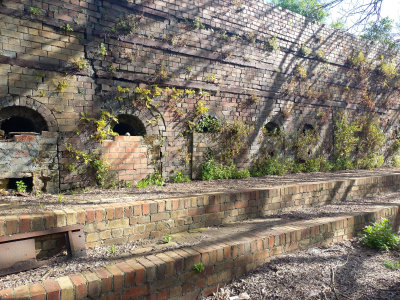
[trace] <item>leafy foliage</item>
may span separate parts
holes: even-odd
[[[161,174],[157,171],[155,173],[151,174],[146,177],[142,179],[137,183],[137,187],[140,188],[142,188],[153,185],[162,186],[164,185],[164,179],[163,179]]]
[[[193,270],[197,273],[202,273],[205,269],[205,267],[203,263],[198,263],[194,265]]]
[[[400,262],[398,261],[394,261],[394,262],[386,260],[383,263],[384,266],[392,270],[398,270],[400,267]]]
[[[365,28],[364,33],[360,36],[373,41],[377,41],[392,48],[398,47],[398,45],[394,39],[393,30],[393,23],[395,22],[388,17],[386,17],[374,22],[370,22],[367,28]]]
[[[178,183],[190,182],[191,181],[189,177],[190,176],[184,175],[180,170],[172,179],[173,182]]]
[[[215,133],[220,131],[222,127],[222,124],[220,120],[219,120],[215,117],[207,114],[203,114],[200,118],[196,125],[195,130],[196,132],[201,133]]]
[[[232,164],[228,166],[221,164],[216,163],[214,158],[211,158],[202,164],[202,180],[206,180],[227,179],[235,179],[246,178],[250,177],[250,173],[248,169],[242,170],[237,170],[236,165]]]
[[[322,21],[328,16],[328,12],[322,7],[322,1],[318,0],[272,0],[271,2],[276,5],[294,12],[299,14],[314,21]]]
[[[16,182],[17,191],[21,193],[25,193],[27,190],[27,186],[23,180],[20,180]]]
[[[361,236],[361,243],[371,248],[382,250],[387,250],[385,251],[391,250],[398,249],[400,245],[400,237],[394,233],[392,229],[388,219],[382,218],[380,223],[375,222],[371,225],[364,227],[364,232]]]

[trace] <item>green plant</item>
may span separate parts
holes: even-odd
[[[219,38],[226,41],[229,40],[229,36],[227,34],[225,30],[221,30],[219,33]]]
[[[163,60],[160,65],[157,69],[155,73],[155,79],[158,80],[165,80],[167,79],[169,75],[165,65],[165,61]]]
[[[384,60],[384,56],[382,54],[380,63],[377,68],[378,73],[387,78],[390,79],[394,77],[398,74],[397,69],[394,63],[392,62],[387,62]]]
[[[64,92],[65,89],[68,88],[69,84],[64,80],[61,80],[57,82],[53,81],[53,83],[56,87],[56,91],[57,93],[61,93]]]
[[[66,32],[72,32],[74,31],[70,24],[67,23],[67,24],[61,27],[62,30]]]
[[[301,15],[314,21],[323,21],[328,15],[328,11],[324,7],[324,1],[318,0],[272,0],[272,3],[276,5],[292,11]]]
[[[355,150],[360,137],[356,134],[362,130],[362,125],[360,125],[358,121],[350,122],[344,113],[337,113],[334,118],[334,169],[349,169],[353,168],[353,163],[351,157],[351,155]]]
[[[400,262],[398,261],[394,261],[394,262],[386,260],[383,263],[384,266],[392,270],[398,270],[400,267]]]
[[[277,40],[276,35],[272,36],[268,41],[267,44],[267,48],[270,50],[279,51],[280,49],[280,47]]]
[[[99,118],[92,118],[88,117],[85,113],[81,113],[81,117],[80,120],[87,123],[88,124],[93,126],[96,132],[92,134],[91,137],[92,138],[100,142],[110,137],[112,137],[118,135],[118,134],[113,131],[110,125],[113,123],[118,123],[118,118],[114,115],[106,111],[102,111],[102,112]]]
[[[211,133],[216,133],[221,131],[222,125],[221,121],[216,118],[216,117],[209,115],[207,113],[203,114],[202,114],[196,125],[194,130],[199,133],[206,133],[210,132]]]
[[[348,57],[347,61],[350,66],[351,67],[359,69],[365,66],[366,62],[365,54],[360,50],[354,55],[350,57]]]
[[[303,44],[301,44],[300,47],[299,52],[302,56],[306,56],[310,55],[312,51],[310,51],[312,50]]]
[[[112,65],[110,65],[105,69],[109,72],[114,73],[116,71],[116,67]]]
[[[326,61],[325,55],[325,51],[323,50],[317,50],[315,53],[315,55],[318,59],[322,61]]]
[[[163,179],[161,174],[157,171],[155,173],[151,174],[146,177],[142,179],[137,183],[137,187],[140,188],[142,188],[153,185],[161,186],[164,185],[164,179]]]
[[[228,122],[223,125],[220,131],[220,142],[222,150],[220,153],[220,157],[221,161],[228,162],[232,161],[232,159],[242,151],[246,146],[247,139],[253,127],[239,120],[235,120],[232,122]]]
[[[205,101],[201,100],[197,102],[196,106],[196,110],[195,112],[196,116],[201,116],[205,114],[209,111],[209,106],[208,108],[205,104]]]
[[[205,267],[203,263],[198,263],[194,265],[193,270],[197,273],[202,273],[205,269]]]
[[[116,246],[114,245],[112,246],[106,251],[112,254],[115,254],[116,252]]]
[[[208,83],[218,83],[217,76],[214,74],[210,74],[212,75],[206,76],[204,77],[204,81]]]
[[[20,181],[16,181],[16,183],[17,191],[21,193],[25,193],[27,190],[27,186],[23,180],[18,180]]]
[[[388,219],[382,218],[380,223],[375,222],[371,225],[365,227],[363,231],[364,232],[361,236],[361,243],[371,248],[382,250],[387,250],[385,251],[391,250],[398,249],[400,245],[400,237],[392,231],[391,225]]]
[[[166,243],[168,243],[172,241],[172,237],[169,233],[169,235],[163,237],[163,241]]]
[[[189,176],[186,175],[186,176],[180,171],[172,178],[173,182],[178,183],[189,182],[191,181],[189,177]]]
[[[82,58],[74,58],[73,60],[73,64],[74,68],[81,70],[87,69],[88,67],[88,61],[86,59]]]
[[[248,169],[242,170],[238,170],[234,164],[228,166],[221,164],[216,163],[214,158],[210,158],[209,160],[205,161],[202,165],[202,180],[206,180],[227,179],[237,179],[246,178],[250,177],[250,173]]]
[[[193,28],[198,30],[200,29],[204,29],[205,27],[205,26],[201,21],[200,17],[195,17],[195,19],[193,21]]]
[[[63,194],[58,194],[58,202],[61,203],[63,199]]]
[[[104,43],[101,43],[99,48],[99,52],[98,53],[103,56],[106,56],[107,55],[107,51],[106,47]]]
[[[257,37],[255,33],[253,32],[247,32],[246,34],[245,32],[244,39],[250,43],[255,43],[257,39]]]
[[[307,77],[307,72],[302,65],[298,63],[299,64],[296,64],[294,71],[294,75],[298,78],[303,78],[303,79]]]
[[[33,15],[41,15],[43,14],[41,9],[36,7],[29,7],[29,13]]]
[[[120,19],[112,30],[113,32],[117,32],[123,34],[132,34],[136,31],[138,24],[138,23],[132,20],[125,19]]]

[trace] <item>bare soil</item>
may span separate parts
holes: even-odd
[[[335,300],[348,299],[400,299],[400,269],[393,270],[383,265],[385,261],[400,262],[400,255],[399,251],[391,252],[381,252],[361,246],[356,239],[335,244],[314,248],[291,254],[276,256],[269,262],[248,274],[223,287],[212,296],[203,299],[211,300],[268,299],[331,299]]]
[[[400,193],[389,193],[378,196],[369,197],[355,201],[343,203],[338,203],[298,210],[293,210],[277,215],[237,222],[216,227],[201,228],[175,234],[173,234],[171,243],[163,243],[162,239],[144,240],[114,246],[110,245],[87,249],[87,256],[80,258],[70,258],[64,253],[54,258],[49,264],[36,269],[0,277],[0,290],[36,282],[46,279],[55,278],[69,274],[84,271],[119,262],[125,259],[152,254],[174,249],[194,246],[201,243],[221,242],[225,239],[238,239],[250,233],[254,234],[259,230],[263,230],[276,226],[285,225],[307,219],[354,214],[371,209],[375,207],[400,204]],[[368,265],[370,257],[379,257],[370,263],[379,266],[385,259],[397,259],[398,253],[384,254],[368,250],[360,247],[354,242],[342,244],[347,246],[333,246],[343,250],[325,250],[313,250],[300,255],[306,255],[304,259],[300,256],[297,263],[292,266],[288,263],[288,270],[295,272],[295,268],[300,269],[299,274],[286,275],[286,260],[279,261],[280,272],[276,272],[274,282],[276,290],[283,290],[282,294],[276,294],[277,299],[321,299],[323,293],[329,296],[326,284],[325,271],[330,272],[329,268],[335,264],[347,259],[347,254],[343,254],[347,248],[353,249],[349,258],[354,265],[364,273],[363,269],[358,267],[358,262],[366,260],[365,272],[376,274],[370,276],[380,276],[374,272],[383,268],[369,269]],[[303,276],[306,270],[313,276],[312,266],[316,268],[315,272],[321,274],[322,283],[315,280],[313,288],[315,294],[305,294],[301,297],[300,290],[306,293],[310,289],[297,287],[297,283],[302,284],[307,281]],[[261,282],[253,287],[249,284],[257,279],[250,278],[248,282],[250,299],[270,299],[270,287],[273,282],[266,282],[266,289],[268,297],[253,290],[259,287]],[[237,289],[226,287],[227,295],[234,296],[237,291],[241,291],[240,285]],[[398,280],[400,275],[398,271],[386,271],[385,276],[391,276]],[[288,297],[290,289],[299,291],[294,298]],[[319,269],[319,265],[323,265],[327,264],[323,272]],[[259,279],[260,275],[257,280],[270,280],[269,274],[266,279]],[[285,290],[288,284],[292,284],[289,290]],[[355,275],[351,275],[348,280],[352,281]],[[341,280],[339,276],[335,275],[335,280]],[[312,251],[316,251],[315,259]],[[378,284],[373,280],[370,284]],[[241,284],[242,280],[234,284]],[[370,299],[368,298],[353,298],[357,299]],[[271,299],[276,296],[272,293]],[[354,263],[352,259],[358,259]],[[346,299],[344,296],[338,299]],[[297,261],[296,257],[293,262]]]
[[[258,189],[291,184],[310,182],[317,182],[333,180],[342,180],[361,177],[396,174],[400,174],[400,168],[382,168],[370,171],[368,170],[352,170],[332,172],[323,172],[292,174],[281,176],[268,176],[255,178],[205,181],[194,181],[187,183],[167,183],[163,186],[151,186],[140,189],[136,187],[124,188],[114,190],[88,189],[58,195],[44,194],[36,196],[31,194],[22,195],[13,195],[6,191],[0,191],[0,215],[12,215],[24,213],[34,213],[58,209],[64,209],[68,207],[82,207],[108,203],[125,202],[165,198],[182,197],[202,193],[233,192],[245,189]]]

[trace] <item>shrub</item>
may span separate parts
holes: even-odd
[[[23,180],[20,180],[16,182],[17,190],[17,191],[21,193],[25,193],[27,189],[27,185],[25,184]]]
[[[374,223],[364,228],[364,234],[361,235],[361,243],[371,248],[382,250],[389,250],[398,249],[400,245],[400,240],[399,236],[395,234],[391,228],[391,224],[390,224],[388,219],[382,218],[380,223]]]
[[[161,174],[157,171],[156,172],[142,179],[137,183],[137,187],[140,188],[142,188],[153,185],[161,186],[164,185],[164,179],[163,179]]]
[[[284,175],[292,171],[294,168],[293,169],[294,164],[293,160],[267,156],[266,159],[265,159],[252,168],[251,172],[252,176],[259,177],[259,176],[270,175]]]
[[[215,159],[211,158],[202,164],[202,180],[206,180],[227,179],[236,179],[247,178],[251,176],[249,170],[237,170],[236,165],[232,164],[228,166],[220,164],[216,164]]]
[[[182,175],[184,174],[180,171],[172,178],[173,182],[178,183],[189,182],[191,181],[189,177],[190,176]]]
[[[328,171],[332,169],[332,165],[331,164],[327,159],[322,156],[318,156],[320,157],[313,158],[306,161],[304,166],[305,172],[311,172]]]
[[[222,122],[215,117],[207,114],[203,114],[197,123],[195,129],[196,132],[201,133],[206,133],[210,132],[211,133],[215,133],[220,131],[222,127]]]
[[[400,262],[398,261],[394,261],[394,262],[386,260],[383,263],[384,266],[392,270],[398,270],[400,267]]]

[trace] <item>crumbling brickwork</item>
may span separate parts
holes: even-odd
[[[273,121],[286,130],[302,128],[307,124],[320,128],[320,146],[331,145],[333,111],[340,110],[374,114],[384,125],[385,134],[390,137],[398,124],[393,117],[398,109],[397,90],[368,90],[368,98],[356,82],[357,71],[351,74],[347,59],[361,50],[371,62],[379,61],[382,55],[386,58],[395,57],[397,52],[318,23],[311,23],[301,16],[256,0],[236,1],[224,0],[212,1],[166,0],[154,1],[150,0],[62,1],[42,0],[34,2],[3,0],[0,4],[0,100],[36,110],[46,121],[49,132],[60,132],[57,146],[60,173],[59,184],[62,190],[87,185],[79,174],[72,174],[65,168],[70,156],[64,145],[71,141],[84,147],[87,142],[76,131],[83,113],[96,117],[103,109],[118,115],[129,114],[138,118],[145,129],[145,136],[158,136],[157,154],[148,143],[146,158],[141,143],[131,159],[147,159],[149,165],[140,169],[147,171],[136,173],[119,166],[113,168],[120,171],[119,178],[136,181],[148,174],[151,168],[160,169],[164,177],[172,177],[177,171],[192,174],[191,162],[193,146],[192,136],[188,131],[188,121],[194,120],[197,102],[204,101],[212,114],[222,120],[240,120],[254,127],[248,138],[249,148],[245,158],[248,163],[257,153],[263,128],[266,123]],[[153,86],[170,89],[145,102],[136,88],[148,88]],[[185,93],[176,95],[172,88],[194,90],[195,94]],[[202,91],[209,91],[209,95],[201,95]]]

